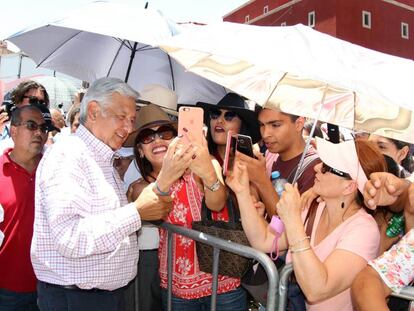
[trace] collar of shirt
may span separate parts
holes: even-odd
[[[96,137],[85,127],[83,125],[79,125],[75,135],[79,137],[93,153],[97,157],[106,162],[112,165],[113,159],[116,154],[111,148]]]
[[[10,152],[14,149],[12,148],[7,148],[4,152],[2,157],[0,159],[0,164],[3,169],[8,167],[9,166],[13,166],[15,170],[20,171],[23,173],[24,173],[29,176],[34,176],[36,172],[36,168],[32,173],[29,172],[24,168],[12,160],[10,156]]]

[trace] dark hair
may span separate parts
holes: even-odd
[[[206,124],[208,128],[207,133],[207,140],[209,153],[212,154],[216,155],[217,153],[217,145],[214,141],[211,134],[211,128],[210,123],[211,119],[209,114],[207,114],[206,120]],[[247,123],[242,117],[238,115],[241,121],[241,124],[240,129],[238,134],[246,135],[250,136],[250,131]],[[225,110],[231,111],[231,109],[220,108],[220,109]]]
[[[414,171],[414,162],[412,157],[411,148],[411,144],[401,141],[394,139],[393,139],[386,137],[389,140],[395,145],[398,150],[400,150],[407,146],[408,147],[408,151],[406,156],[401,162],[401,166],[406,170],[411,173]]]
[[[145,181],[149,183],[153,182],[156,178],[156,176],[152,176],[151,174],[153,171],[153,167],[151,163],[145,156],[141,157],[137,145],[141,143],[139,141],[140,135],[136,135],[134,142],[133,149],[134,147],[134,155],[140,172],[142,177]],[[151,177],[154,180],[150,180]],[[176,136],[176,131],[175,134]]]
[[[398,163],[391,157],[387,155],[383,154],[385,160],[387,165],[387,171],[392,174],[398,177],[400,177],[400,169]]]
[[[151,175],[151,174],[153,170],[153,167],[149,160],[144,156],[142,158],[139,152],[138,146],[139,142],[139,135],[136,135],[134,142],[134,153],[135,157],[140,173],[142,177],[146,182],[150,183],[152,182],[149,177],[155,179],[157,178]]]
[[[41,110],[35,106],[31,105],[27,105],[19,108],[15,108],[12,113],[11,118],[11,125],[15,126],[19,125],[22,121],[22,113],[26,111],[34,111],[40,113],[43,117]]]
[[[23,102],[24,97],[27,92],[32,89],[39,89],[43,92],[45,105],[49,108],[49,97],[47,92],[45,88],[39,83],[35,81],[31,80],[21,82],[11,93],[11,98],[12,102],[16,105],[18,105]]]
[[[324,138],[323,133],[320,127],[321,123],[319,122],[318,121],[314,131],[312,138],[316,137],[323,138]],[[313,121],[307,120],[304,124],[304,125],[303,129],[310,133],[314,123]]]

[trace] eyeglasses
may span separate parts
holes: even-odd
[[[41,124],[37,124],[35,121],[30,120],[16,124],[16,126],[25,126],[26,128],[27,129],[34,132],[35,131],[39,130],[39,128],[42,133],[47,133],[49,129],[48,125],[45,123]]]
[[[175,129],[173,127],[169,126],[161,126],[155,131],[151,129],[145,129],[138,135],[137,140],[143,144],[148,144],[153,142],[156,138],[156,136],[163,140],[169,140],[173,138],[177,133]]]
[[[215,120],[221,117],[222,113],[224,113],[224,119],[229,122],[231,122],[234,118],[238,116],[237,113],[236,113],[232,111],[225,111],[225,112],[218,109],[213,109],[209,110],[210,119]]]
[[[33,96],[23,96],[23,99],[29,99],[29,103],[32,104],[45,104],[45,101],[42,99],[37,98],[39,97]]]
[[[351,176],[347,173],[341,171],[331,167],[324,163],[322,163],[321,173],[325,174],[326,173],[328,172],[338,176],[341,177],[348,179],[351,179]]]

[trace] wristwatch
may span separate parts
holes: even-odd
[[[210,186],[205,185],[205,189],[206,188],[212,192],[216,192],[220,187],[220,181],[217,177],[217,180]]]

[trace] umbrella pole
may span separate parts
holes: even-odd
[[[322,111],[324,107],[325,100],[328,87],[327,83],[324,88],[323,95],[321,101],[321,106],[314,120],[314,122],[305,145],[304,152],[303,152],[297,168],[295,174],[292,184],[296,183],[297,182],[298,176],[304,161],[307,152],[310,146],[310,143],[312,138],[318,121],[320,117]]]
[[[133,60],[135,56],[137,45],[139,43],[135,42],[133,46],[133,48],[131,52],[130,58],[130,62],[129,62],[127,71],[125,79],[125,82],[128,82],[129,77],[131,68],[132,66]]]

